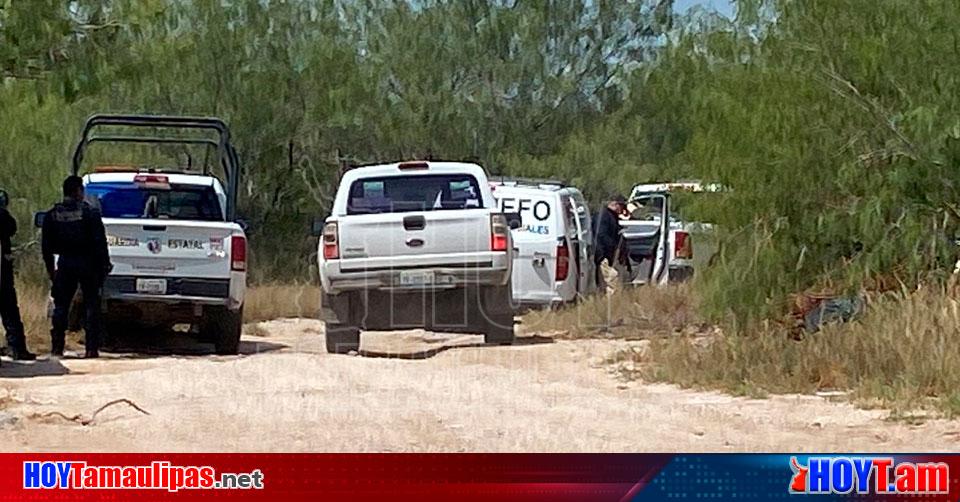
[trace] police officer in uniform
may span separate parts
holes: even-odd
[[[98,358],[101,332],[100,319],[100,300],[103,281],[112,269],[108,253],[105,231],[100,212],[84,201],[84,189],[82,179],[77,176],[70,176],[63,183],[63,200],[45,214],[42,231],[42,255],[48,274],[53,284],[52,292],[54,307],[51,336],[52,340],[52,355],[63,356],[69,309],[78,287],[81,289],[85,311],[85,350],[87,358]],[[59,255],[59,260],[54,267],[54,255]]]
[[[27,351],[24,327],[20,315],[14,280],[14,267],[11,241],[17,230],[17,222],[7,210],[8,200],[6,192],[0,191],[0,316],[6,335],[8,349],[15,360],[35,360],[35,355]]]

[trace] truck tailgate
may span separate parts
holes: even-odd
[[[170,276],[189,278],[230,278],[231,270],[230,257],[231,235],[243,235],[240,227],[233,223],[185,221],[154,219],[118,219],[104,218],[111,260],[114,265],[113,275],[137,275]]]
[[[402,267],[439,265],[444,266],[467,266],[479,256],[490,251],[490,211],[479,209],[410,212],[345,216],[338,221],[341,250],[341,269],[377,268],[387,265]]]

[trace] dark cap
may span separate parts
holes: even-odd
[[[610,196],[608,200],[609,202],[621,204],[625,205],[627,203],[626,199],[622,194],[618,193],[615,193]]]

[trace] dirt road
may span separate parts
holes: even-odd
[[[274,321],[253,331],[265,336],[246,336],[241,357],[164,355],[156,356],[111,355],[98,361],[70,360],[17,364],[5,361],[0,369],[0,450],[135,451],[357,451],[369,452],[424,451],[840,451],[932,451],[957,449],[960,422],[936,420],[917,426],[883,420],[886,412],[861,410],[815,397],[781,397],[753,400],[712,393],[684,391],[671,386],[618,382],[602,359],[627,343],[601,340],[569,342],[527,337],[514,347],[478,347],[479,337],[434,335],[421,332],[367,335],[363,342],[364,357],[330,356],[322,350],[322,325],[313,321]],[[124,405],[110,407],[85,426],[46,414],[53,412],[87,417],[101,405],[117,398],[128,398],[151,414],[145,415]]]

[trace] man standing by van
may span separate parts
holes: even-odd
[[[8,199],[6,192],[0,190],[0,316],[6,335],[8,349],[14,360],[28,361],[35,359],[35,355],[28,351],[26,345],[24,326],[21,319],[15,287],[14,266],[12,252],[12,238],[17,231],[16,221],[7,209]]]
[[[52,323],[52,355],[63,356],[69,309],[79,285],[81,290],[85,309],[85,346],[87,359],[99,357],[100,334],[100,292],[104,279],[111,269],[104,226],[99,212],[85,201],[83,182],[79,176],[70,176],[63,183],[63,200],[45,214],[42,231],[42,252],[45,265],[53,285],[54,312]],[[54,267],[54,255],[59,255],[59,260]]]
[[[621,194],[615,194],[609,198],[606,206],[598,212],[594,226],[596,231],[594,259],[597,289],[601,291],[607,291],[608,285],[605,276],[613,275],[621,240],[619,217],[626,209],[626,200]]]

